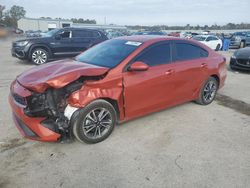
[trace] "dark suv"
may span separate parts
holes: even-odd
[[[246,46],[250,45],[250,31],[245,31],[247,32],[237,32],[233,33],[232,37],[231,38],[230,47],[244,48]]]
[[[55,29],[50,31],[46,33],[41,37],[25,39],[16,41],[12,45],[12,56],[16,57],[20,59],[25,60],[23,59],[29,60],[38,65],[46,63],[50,59],[58,57],[65,57],[74,56],[99,43],[107,39],[106,35],[102,32],[98,30],[87,29],[79,28],[64,28],[62,29]]]

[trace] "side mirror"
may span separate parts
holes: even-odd
[[[62,38],[60,34],[56,34],[58,35],[55,35],[55,39],[58,40],[60,40]]]
[[[134,62],[131,66],[130,66],[128,70],[131,71],[144,71],[148,70],[149,66],[143,62],[139,61]]]

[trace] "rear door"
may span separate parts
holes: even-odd
[[[92,46],[96,39],[98,32],[95,36],[95,32],[91,30],[79,29],[75,29],[77,30],[73,30],[72,35],[72,49],[77,53],[83,52],[84,51],[90,47]]]
[[[173,100],[177,101],[177,103],[180,103],[194,99],[194,98],[204,82],[207,79],[208,75],[207,71],[208,67],[208,52],[204,49],[190,42],[182,41],[175,41],[173,45],[173,67],[175,83],[175,87],[174,88],[175,92],[175,96]]]

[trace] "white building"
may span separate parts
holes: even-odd
[[[33,30],[33,31],[37,30],[46,31],[57,28],[70,27],[77,27],[93,29],[111,29],[116,30],[114,29],[120,30],[124,30],[128,29],[124,26],[114,25],[104,25],[92,24],[74,23],[73,22],[69,20],[57,19],[46,19],[38,18],[40,19],[34,18],[20,18],[22,19],[18,20],[18,28],[23,30],[24,32],[28,30]]]
[[[31,18],[20,18],[22,19],[18,20],[18,28],[24,30],[22,31],[33,30],[37,30],[46,31],[51,30],[56,28],[71,27],[73,23],[72,21],[68,20],[50,19],[45,19],[39,18],[41,19]]]

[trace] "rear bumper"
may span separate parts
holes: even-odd
[[[42,122],[47,119],[44,117],[38,117],[40,118],[34,117],[30,117],[25,114],[24,111],[25,106],[21,104],[19,104],[13,97],[11,93],[9,96],[9,101],[13,114],[13,119],[15,123],[15,124],[22,136],[23,136],[29,139],[41,141],[47,141],[51,142],[58,141],[61,136],[60,134],[51,130],[43,125]],[[17,86],[11,87],[13,88],[15,93],[23,97],[24,93],[23,91],[22,93],[23,87],[22,89],[20,85],[13,83]]]
[[[240,45],[241,41],[231,41],[229,46],[232,47],[240,47]]]

